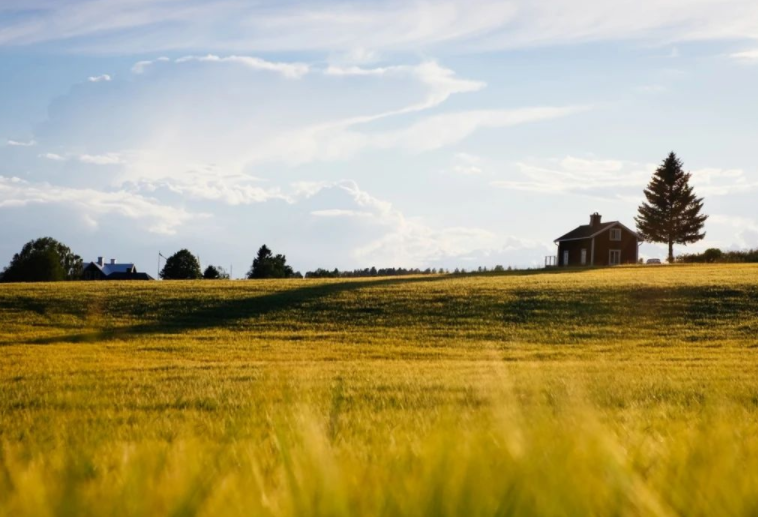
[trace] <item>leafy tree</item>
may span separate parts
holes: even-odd
[[[203,279],[229,279],[229,275],[223,267],[217,266],[209,265],[203,273]]]
[[[186,249],[182,249],[167,259],[163,269],[160,273],[161,278],[167,280],[186,280],[199,279],[202,277],[200,264],[196,257],[192,253]]]
[[[259,250],[257,255],[252,264],[250,269],[247,274],[247,279],[282,278],[290,278],[295,276],[293,269],[286,262],[286,257],[280,254],[274,255],[270,249],[264,244]]]
[[[14,255],[9,265],[3,272],[2,281],[7,282],[28,282],[74,280],[81,277],[82,269],[82,260],[80,256],[75,254],[65,245],[49,237],[45,237],[27,242],[20,252]]]
[[[673,249],[674,244],[689,244],[705,238],[704,224],[708,216],[700,213],[703,207],[703,199],[695,196],[693,188],[688,184],[692,174],[684,172],[682,163],[672,151],[655,172],[644,193],[647,201],[642,203],[635,218],[639,235],[644,241],[668,243],[668,263],[674,262]]]

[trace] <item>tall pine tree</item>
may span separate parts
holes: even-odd
[[[655,172],[650,182],[644,191],[647,201],[642,203],[635,218],[639,235],[644,241],[664,243],[668,244],[668,262],[673,263],[673,244],[689,244],[705,238],[704,224],[708,216],[700,213],[703,207],[703,199],[695,196],[693,188],[688,184],[692,174],[684,172],[682,163],[672,151]]]

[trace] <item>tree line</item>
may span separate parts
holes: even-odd
[[[200,260],[187,249],[182,249],[166,259],[165,265],[158,275],[164,280],[229,279],[229,275],[222,266],[208,265],[205,270],[201,272]],[[246,275],[247,279],[286,278],[303,278],[302,274],[294,271],[292,267],[287,264],[285,255],[280,254],[274,255],[272,251],[264,244],[259,250]]]
[[[683,254],[676,257],[676,261],[680,263],[758,263],[758,249],[753,249],[745,251],[731,250],[725,251],[715,248],[710,248],[701,253],[687,254]]]
[[[44,282],[82,280],[84,265],[81,257],[71,251],[69,247],[50,237],[44,237],[27,242],[20,252],[14,255],[9,265],[0,274],[0,282]],[[481,266],[474,269],[457,268],[453,270],[442,268],[379,268],[373,267],[349,271],[331,270],[319,268],[304,275],[293,270],[283,254],[275,254],[264,244],[258,251],[245,277],[249,279],[328,278],[384,277],[393,276],[443,274],[462,274],[512,271],[511,267],[506,268],[500,265],[490,269]],[[208,265],[203,271],[199,258],[187,249],[182,249],[167,257],[159,275],[161,279],[168,280],[221,280],[230,278],[230,274],[222,266]]]

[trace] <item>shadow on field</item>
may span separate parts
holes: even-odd
[[[219,300],[215,304],[185,311],[182,305],[188,302],[184,299],[172,300],[164,310],[166,314],[155,322],[122,327],[110,328],[97,331],[29,340],[26,344],[84,343],[112,339],[127,339],[133,336],[152,334],[180,333],[186,331],[228,326],[239,320],[253,318],[288,309],[298,308],[318,300],[342,293],[366,288],[418,283],[426,283],[457,278],[452,276],[428,276],[430,277],[392,278],[375,280],[335,282],[284,290],[256,296],[224,300]]]
[[[485,273],[462,276],[450,275],[341,280],[300,284],[291,289],[256,294],[222,289],[188,291],[190,295],[173,294],[171,289],[154,290],[148,299],[138,303],[127,294],[99,301],[94,306],[114,322],[121,313],[130,325],[107,326],[85,333],[79,328],[67,335],[21,340],[14,342],[41,345],[60,343],[85,343],[158,334],[174,334],[214,328],[293,331],[293,336],[306,327],[325,330],[373,327],[380,330],[419,324],[439,334],[466,332],[481,339],[498,340],[509,339],[549,341],[607,339],[613,336],[661,337],[686,331],[695,338],[708,339],[737,334],[744,336],[758,331],[758,288],[750,286],[731,287],[720,285],[686,286],[653,286],[573,285],[569,287],[550,288],[522,284],[490,290],[485,284],[431,290],[416,298],[412,291],[380,292],[382,288],[447,281],[453,283],[473,277],[490,278],[544,274],[569,274],[583,272],[587,269],[559,269],[544,271]],[[51,302],[47,305],[7,302],[9,310],[35,312],[44,315]],[[65,313],[80,321],[87,316],[88,307],[68,303]],[[359,297],[341,298],[340,293],[364,290]]]

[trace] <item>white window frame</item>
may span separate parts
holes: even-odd
[[[621,264],[621,250],[615,249],[611,249],[613,250],[609,250],[609,261],[608,263],[610,266],[619,265]],[[613,256],[614,252],[618,254],[618,260],[617,262],[613,262]]]
[[[569,251],[570,250],[564,250],[563,253],[563,266],[565,267],[569,265],[570,256]]]
[[[587,250],[586,248],[582,248],[581,251],[581,265],[587,265]]]
[[[614,228],[610,230],[610,240],[613,241],[621,241],[622,237],[622,232],[620,228]]]

